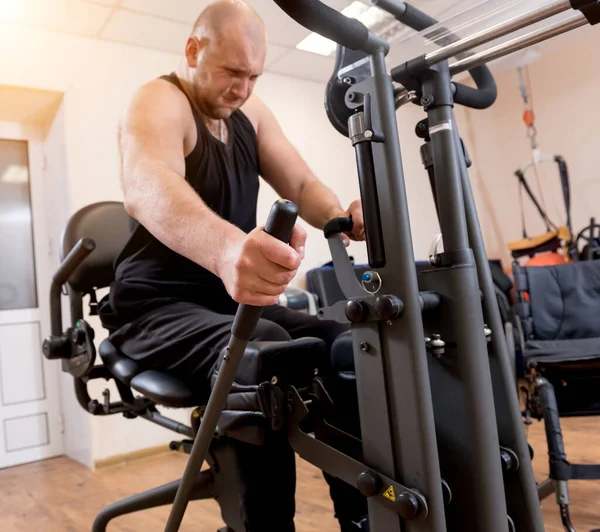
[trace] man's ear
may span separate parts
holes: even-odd
[[[185,50],[186,62],[189,68],[196,68],[198,64],[198,57],[204,45],[202,41],[196,36],[192,36],[187,39]]]

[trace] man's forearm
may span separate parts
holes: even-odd
[[[300,216],[310,224],[318,229],[323,229],[327,222],[333,218],[342,215],[345,211],[342,207],[339,200],[332,190],[330,189],[319,180],[315,179],[307,183],[302,189],[298,206]]]
[[[126,187],[125,204],[128,212],[162,243],[177,253],[204,267],[218,276],[218,267],[224,251],[232,239],[243,237],[243,231],[221,218],[212,211],[180,175],[161,163],[142,165],[137,168]]]

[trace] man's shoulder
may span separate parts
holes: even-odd
[[[254,128],[254,131],[258,133],[260,126],[261,118],[265,116],[265,114],[268,109],[266,105],[259,97],[255,95],[251,95],[250,97],[240,109],[240,110],[248,119],[251,123]]]
[[[168,104],[174,104],[178,103],[183,106],[188,102],[182,90],[169,80],[162,78],[156,78],[142,84],[138,88],[133,96],[132,101],[146,101],[155,103],[159,105],[163,103]]]

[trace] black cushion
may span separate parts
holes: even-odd
[[[533,333],[536,340],[553,340],[591,338],[600,337],[600,266],[600,261],[588,261],[540,267],[524,267],[527,278],[527,290],[529,294]]]
[[[190,386],[180,379],[169,374],[153,370],[147,370],[140,373],[133,378],[130,383],[131,388],[139,392],[144,396],[158,404],[170,407],[192,407],[199,406],[206,403],[207,398],[200,393],[196,393]]]
[[[92,204],[84,207],[75,213],[70,219],[62,235],[61,250],[61,259],[64,259],[81,238],[91,238],[95,243],[96,247],[86,259],[75,271],[69,279],[69,283],[74,290],[88,294],[92,289],[109,286],[114,276],[113,264],[130,236],[130,218],[126,212],[122,202],[106,201]]]
[[[98,350],[102,361],[108,370],[117,378],[124,383],[128,385],[133,377],[142,371],[134,360],[120,353],[114,345],[107,339],[102,341]]]
[[[154,370],[142,370],[137,363],[120,352],[107,338],[99,345],[99,354],[106,368],[118,379],[147,398],[158,404],[170,407],[190,407],[202,405],[206,402],[206,397],[192,389],[188,384],[172,375]]]
[[[303,386],[310,382],[314,376],[316,369],[323,368],[327,362],[326,357],[326,347],[325,342],[317,338],[306,337],[289,341],[270,342],[266,341],[261,342],[257,341],[248,343],[246,350],[238,368],[236,383],[243,385],[257,385],[263,382],[271,381],[273,377],[277,377],[277,381],[282,384],[291,384],[297,386]]]
[[[586,338],[562,340],[531,340],[527,342],[524,355],[528,361],[551,362],[555,363],[569,361],[579,361],[590,360],[600,358],[600,337],[598,338]]]

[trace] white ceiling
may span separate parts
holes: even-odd
[[[117,42],[178,54],[182,53],[186,39],[197,16],[210,0],[0,0],[0,20],[8,20],[65,33],[79,35],[102,40]],[[333,67],[333,59],[298,50],[296,46],[309,32],[290,18],[271,0],[249,0],[265,22],[269,36],[269,51],[267,59],[267,71],[323,82],[330,77]],[[434,17],[445,18],[477,4],[483,4],[483,0],[413,0],[413,4]],[[352,3],[352,0],[323,0],[332,7],[339,10]],[[388,58],[392,66],[397,59],[407,60],[406,56],[399,57],[393,49]],[[370,0],[362,0],[365,4],[370,5]],[[539,0],[527,0],[527,2],[539,2]]]

